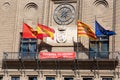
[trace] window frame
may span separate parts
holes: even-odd
[[[3,80],[3,76],[0,76],[1,79],[0,80]]]
[[[35,38],[22,38],[22,33],[20,33],[21,35],[20,40],[19,53],[20,51],[19,56],[20,54],[21,58],[33,58],[33,59],[37,56],[38,50],[38,40]],[[23,51],[23,45],[26,45],[27,46],[26,51]],[[37,46],[34,48],[30,48],[33,46]],[[31,45],[34,44],[36,45]],[[33,49],[33,50],[32,51],[32,49]]]
[[[89,58],[92,59],[94,58],[95,60],[96,58],[103,59],[108,59],[109,57],[109,36],[102,35],[104,36],[100,36],[99,35],[98,40],[91,40],[90,38],[89,43]],[[104,45],[104,49],[103,47]],[[93,46],[93,47],[92,48],[92,46]],[[106,47],[106,48],[105,49],[105,47]]]

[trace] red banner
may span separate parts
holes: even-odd
[[[76,53],[74,52],[40,52],[40,59],[75,59],[76,57]]]

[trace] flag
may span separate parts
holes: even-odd
[[[38,33],[40,29],[42,31],[46,34],[47,34],[47,36],[52,38],[53,39],[54,39],[54,35],[55,31],[54,29],[44,25],[40,24],[38,24]],[[38,35],[38,37],[39,37],[39,36]]]
[[[96,32],[96,36],[101,36],[105,35],[109,36],[117,34],[113,31],[107,30],[102,27],[96,20],[95,22],[95,26]]]
[[[43,40],[43,38],[48,37],[48,36],[41,28],[41,26],[40,28],[38,24],[37,30],[38,34],[37,33],[37,38]]]
[[[25,23],[23,23],[23,38],[37,38],[37,31],[36,31],[31,27]]]
[[[97,38],[95,34],[95,32],[93,28],[85,23],[81,22],[82,21],[78,20],[78,36],[85,36],[96,40]]]

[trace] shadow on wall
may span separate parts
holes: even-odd
[[[42,51],[43,50],[47,50],[49,52],[53,51],[52,50],[52,46],[42,41],[39,45],[38,43],[38,52]]]
[[[89,53],[89,49],[84,46],[81,42],[73,42],[74,44],[74,51],[77,52],[85,52],[87,56],[88,55],[89,55],[88,51]],[[43,50],[47,50],[49,52],[53,51],[52,50],[52,45],[46,43],[42,41],[39,45],[38,43],[38,52],[42,51]]]
[[[88,48],[84,48],[86,47],[80,42],[74,42],[74,51],[79,52],[85,52],[87,56],[88,55],[90,55],[88,53],[89,49]]]

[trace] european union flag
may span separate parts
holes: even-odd
[[[109,36],[117,34],[113,31],[107,30],[102,27],[96,20],[95,23],[96,36],[101,36],[105,35]]]

